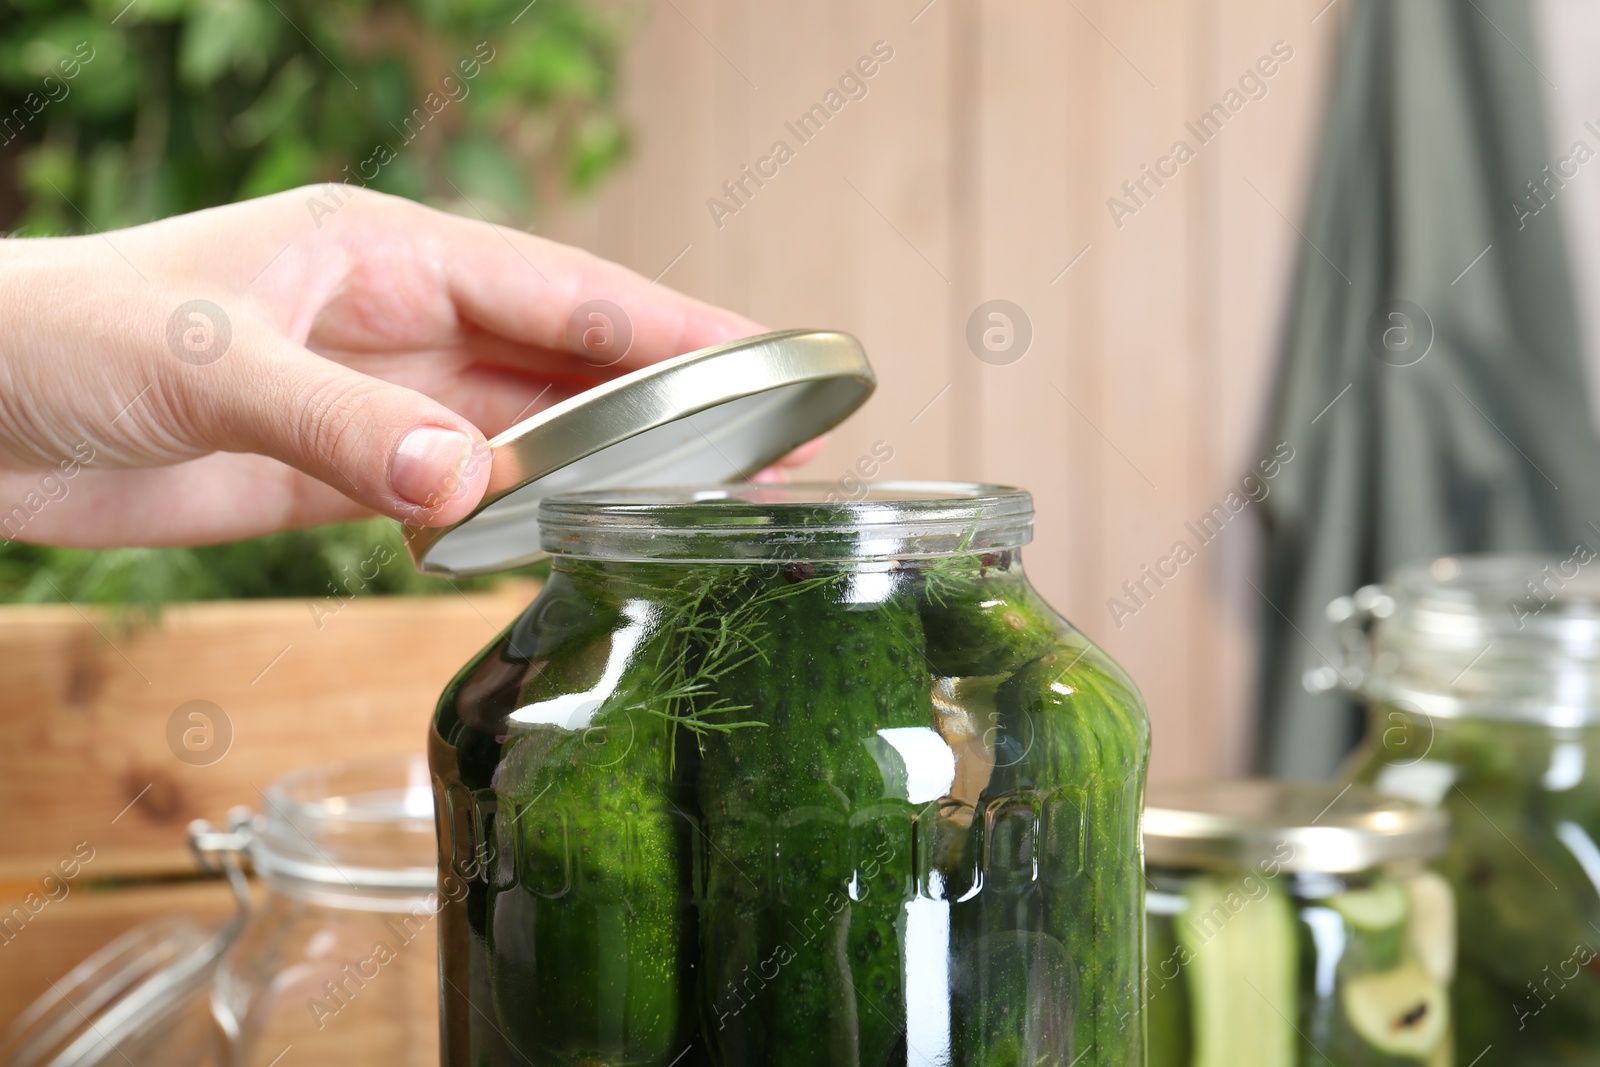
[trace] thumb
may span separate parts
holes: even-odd
[[[465,518],[482,498],[489,479],[489,451],[483,434],[466,419],[424,394],[364,374],[313,353],[275,334],[251,338],[212,365],[186,368],[187,391],[209,415],[200,420],[209,430],[207,443],[221,450],[259,453],[275,458],[329,485],[367,507],[408,523],[439,527]]]

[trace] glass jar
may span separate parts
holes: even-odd
[[[1344,684],[1364,694],[1370,708],[1367,740],[1350,767],[1354,779],[1446,809],[1453,819],[1453,841],[1439,867],[1454,886],[1460,904],[1461,968],[1455,991],[1462,1057],[1467,1061],[1487,1048],[1520,1066],[1600,1064],[1600,710],[1600,581],[1587,565],[1595,554],[1582,546],[1568,559],[1497,557],[1447,558],[1399,572],[1385,583],[1334,603],[1329,614],[1343,625],[1347,660],[1338,666]]]
[[[238,931],[238,917],[223,923],[202,923],[177,915],[153,920],[125,932],[74,967],[0,1033],[0,1063],[7,1067],[124,1067],[129,1064],[169,1067],[219,1067],[219,1039],[208,1008],[209,984],[217,959]],[[236,868],[229,872],[240,894],[249,892]]]
[[[443,1058],[450,1067],[649,1065],[1116,1065],[1142,1062],[1142,889],[1138,821],[1149,746],[1145,709],[1127,676],[1043,602],[1024,577],[1019,550],[1031,534],[1031,497],[991,486],[905,483],[843,503],[830,485],[618,491],[547,498],[540,509],[541,544],[554,555],[548,584],[527,611],[458,675],[441,698],[430,739],[443,870],[467,887],[441,909]]]
[[[1238,1065],[1373,1067],[1407,1064],[1448,1067],[1453,1063],[1449,991],[1456,955],[1455,913],[1449,884],[1422,865],[1445,847],[1446,818],[1438,811],[1350,786],[1234,780],[1151,788],[1143,836],[1149,865],[1147,1009],[1150,1036],[1148,1067],[1234,1067]]]
[[[264,811],[254,818],[235,819],[233,841],[212,841],[213,850],[244,849],[267,892],[217,969],[211,1008],[227,1044],[226,1067],[290,1067],[433,1067],[437,1066],[435,889],[448,892],[450,881],[438,877],[432,797],[426,765],[418,755],[313,767],[284,776],[263,792]]]

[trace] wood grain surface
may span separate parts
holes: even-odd
[[[225,915],[232,899],[221,884],[126,884],[127,880],[194,873],[184,828],[195,817],[221,824],[231,806],[262,806],[261,789],[290,769],[327,761],[422,751],[433,703],[450,677],[533,597],[535,587],[517,582],[494,592],[435,598],[354,600],[343,606],[297,601],[197,604],[170,609],[156,626],[123,630],[103,612],[70,606],[0,607],[0,650],[7,684],[0,691],[0,863],[0,1025],[9,1020],[80,960],[134,924],[165,914]],[[198,700],[210,726],[188,717]]]
[[[194,870],[183,833],[189,820],[204,817],[220,824],[231,805],[261,806],[261,790],[286,770],[329,760],[422,751],[432,704],[451,676],[532,598],[529,586],[437,598],[354,600],[330,616],[302,601],[196,604],[169,609],[159,626],[120,631],[104,614],[67,606],[0,608],[0,649],[4,649],[6,685],[0,691],[0,812],[0,900],[35,884],[83,842],[95,853],[79,876],[92,880]],[[196,707],[211,723],[189,718]]]

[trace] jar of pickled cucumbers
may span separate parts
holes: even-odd
[[[1461,1055],[1467,1061],[1492,1046],[1491,1057],[1526,1067],[1600,1063],[1600,759],[1600,579],[1591,565],[1596,553],[1581,544],[1569,558],[1462,557],[1410,568],[1331,606],[1330,615],[1343,626],[1346,660],[1335,667],[1344,684],[1364,694],[1370,710],[1367,740],[1352,764],[1352,778],[1446,810],[1453,820],[1453,840],[1439,867],[1455,887],[1460,909],[1461,963],[1455,991]]]
[[[1449,1067],[1454,1062],[1449,992],[1456,956],[1455,912],[1449,884],[1424,866],[1445,847],[1446,817],[1436,810],[1353,786],[1263,781],[1221,781],[1151,788],[1143,826],[1148,872],[1147,1067],[1237,1067],[1241,1065],[1369,1067]]]
[[[532,1065],[966,1067],[1036,1064],[1120,1067],[1143,1062],[1141,866],[1138,825],[1149,747],[1146,713],[1129,677],[1040,598],[1022,569],[1033,514],[1029,494],[990,485],[897,483],[841,500],[831,485],[617,490],[546,497],[538,515],[542,547],[554,557],[547,585],[525,613],[460,673],[441,698],[430,736],[443,867],[467,892],[442,901],[443,1042],[447,1067]]]

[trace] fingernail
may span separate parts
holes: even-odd
[[[461,432],[433,426],[423,426],[408,432],[397,446],[390,465],[390,485],[396,494],[412,504],[431,509],[448,501],[461,486],[462,472],[472,454],[473,442]]]

